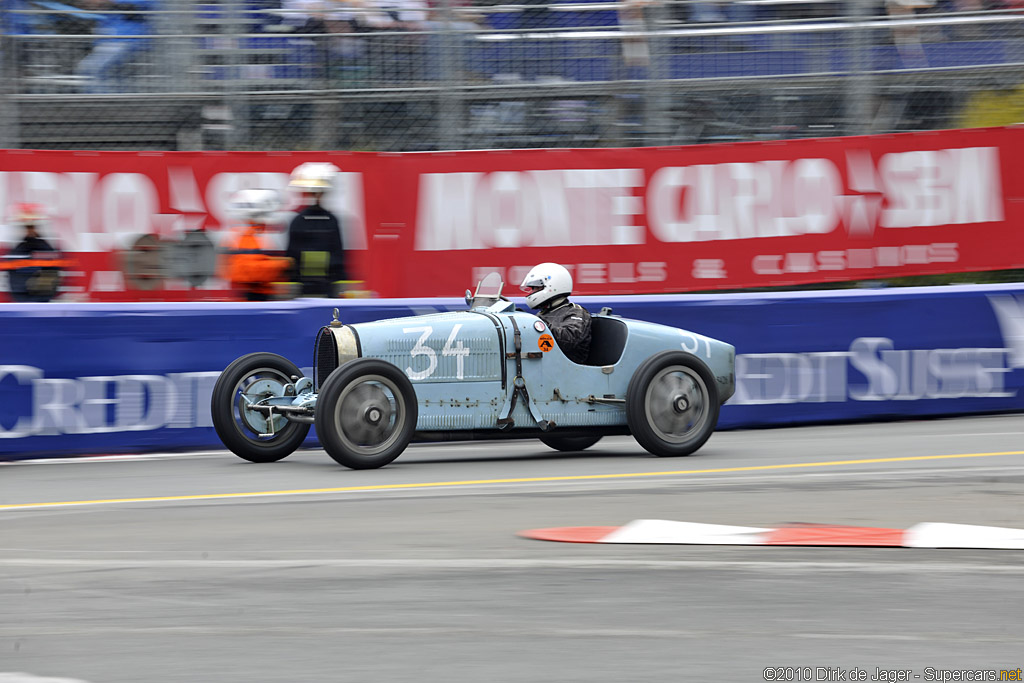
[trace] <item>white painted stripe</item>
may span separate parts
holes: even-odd
[[[55,465],[90,464],[108,462],[126,462],[145,461],[178,458],[192,458],[225,457],[232,456],[228,451],[198,451],[192,452],[125,454],[66,456],[49,458],[41,458],[0,461],[0,466]],[[0,683],[4,683],[1,678]]]
[[[932,433],[916,435],[919,438],[938,438],[961,437],[980,437],[999,436],[1020,435],[1024,434],[1024,431],[1012,431],[1010,432],[985,432],[963,433]]]
[[[113,638],[135,635],[155,636],[160,635],[266,636],[279,634],[287,638],[310,635],[319,637],[328,634],[340,636],[481,636],[484,632],[489,637],[515,637],[520,636],[561,638],[592,637],[615,638],[698,638],[704,640],[713,637],[736,639],[735,630],[715,630],[705,626],[691,629],[673,628],[567,628],[547,627],[535,624],[523,626],[487,626],[483,631],[479,625],[460,625],[421,627],[394,626],[378,627],[358,627],[338,625],[318,625],[314,626],[289,623],[281,626],[207,625],[194,624],[142,627],[132,624],[117,625],[113,624],[35,628],[30,627],[10,628],[0,627],[0,637],[70,636],[75,637],[87,636]],[[913,642],[933,642],[935,638],[934,634],[911,635],[900,633],[839,633],[827,634],[795,632],[783,634],[789,638],[876,641],[896,643]],[[971,643],[1001,643],[1019,645],[1019,638],[1014,632],[1004,634],[971,635]],[[28,683],[39,683],[39,679],[31,679]]]
[[[0,672],[0,683],[88,683],[82,679],[43,677],[35,676],[29,673],[17,672]]]
[[[635,520],[617,529],[598,542],[605,543],[726,545],[755,545],[764,544],[765,536],[773,529],[748,527],[648,519],[649,520]]]
[[[1024,549],[1024,529],[945,523],[920,523],[905,531],[903,547],[922,548],[1004,549]]]
[[[762,561],[621,559],[534,559],[530,558],[474,559],[427,559],[411,558],[387,559],[298,558],[285,560],[268,559],[192,560],[158,559],[144,560],[122,559],[75,559],[0,558],[0,567],[110,569],[160,568],[170,570],[184,569],[233,570],[240,568],[265,569],[287,568],[312,569],[317,567],[382,570],[386,569],[434,571],[504,569],[576,569],[637,568],[676,570],[716,570],[798,572],[817,572],[897,574],[987,574],[1024,575],[1024,564],[969,563],[946,563],[904,560],[897,562]],[[757,552],[772,552],[777,549],[764,547]],[[784,552],[792,552],[793,548],[786,548]]]

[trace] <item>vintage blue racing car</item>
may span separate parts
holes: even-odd
[[[238,358],[221,373],[212,395],[212,417],[217,434],[232,452],[251,462],[274,462],[287,456],[302,444],[313,424],[322,447],[339,463],[354,469],[380,468],[396,459],[410,442],[504,438],[534,438],[559,451],[582,451],[607,435],[631,433],[643,448],[658,456],[686,456],[702,446],[716,427],[720,407],[734,392],[734,346],[677,328],[617,317],[608,308],[593,316],[591,348],[585,364],[572,363],[561,351],[544,322],[501,296],[501,279],[492,274],[466,295],[468,310],[345,325],[336,318],[316,336],[314,378],[304,377],[296,365],[277,354],[255,353]]]

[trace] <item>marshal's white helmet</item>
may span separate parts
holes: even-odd
[[[542,263],[531,269],[522,282],[521,289],[527,293],[526,299],[529,306],[534,309],[538,309],[555,297],[571,295],[573,282],[569,271],[564,267],[555,263]]]
[[[10,216],[9,220],[9,224],[23,227],[31,225],[37,226],[45,222],[48,217],[47,212],[43,206],[39,204],[23,202],[15,204],[11,207],[9,212]]]
[[[331,188],[339,170],[335,165],[328,163],[306,162],[295,168],[291,174],[289,185],[305,193],[322,194]]]
[[[272,189],[244,189],[235,193],[231,198],[229,208],[232,215],[239,219],[258,224],[266,224],[272,222],[273,215],[281,209],[281,198],[278,192]]]

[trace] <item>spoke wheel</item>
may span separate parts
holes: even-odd
[[[679,352],[665,352],[649,358],[635,373],[627,393],[627,420],[631,431],[639,443],[648,451],[658,456],[677,456],[688,455],[700,448],[708,439],[716,426],[720,408],[716,384],[706,365],[692,355]]]
[[[413,435],[418,413],[414,389],[405,374],[392,364],[374,359],[362,359],[349,362],[327,377],[318,395],[316,411],[316,430],[321,443],[330,456],[341,464],[354,469],[379,468],[391,462],[403,452]]]
[[[271,398],[283,396],[287,385],[292,382],[291,377],[301,375],[301,371],[292,363],[279,355],[267,353],[255,353],[238,358],[223,371],[215,384],[211,399],[211,414],[216,432],[226,447],[243,459],[260,463],[273,462],[284,458],[296,450],[308,434],[310,424],[290,422],[282,415],[275,415],[268,421],[266,414],[250,407]]]

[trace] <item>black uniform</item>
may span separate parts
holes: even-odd
[[[591,341],[591,316],[586,310],[576,304],[570,303],[566,297],[558,297],[547,306],[539,311],[539,316],[546,322],[560,349],[569,359],[578,364],[583,364],[588,357]]]
[[[10,255],[28,256],[35,253],[46,252],[55,252],[54,247],[46,240],[37,236],[32,237],[26,237],[10,251]]]
[[[330,297],[334,295],[333,283],[348,279],[339,220],[332,213],[317,204],[309,205],[293,218],[289,227],[286,255],[294,260],[293,272],[294,280],[302,284],[302,296]]]
[[[48,302],[57,295],[60,282],[60,268],[44,266],[46,256],[58,256],[55,248],[43,238],[36,236],[27,236],[7,254],[15,266],[19,259],[31,264],[21,268],[15,267],[9,271],[9,284],[12,300],[19,302]]]

